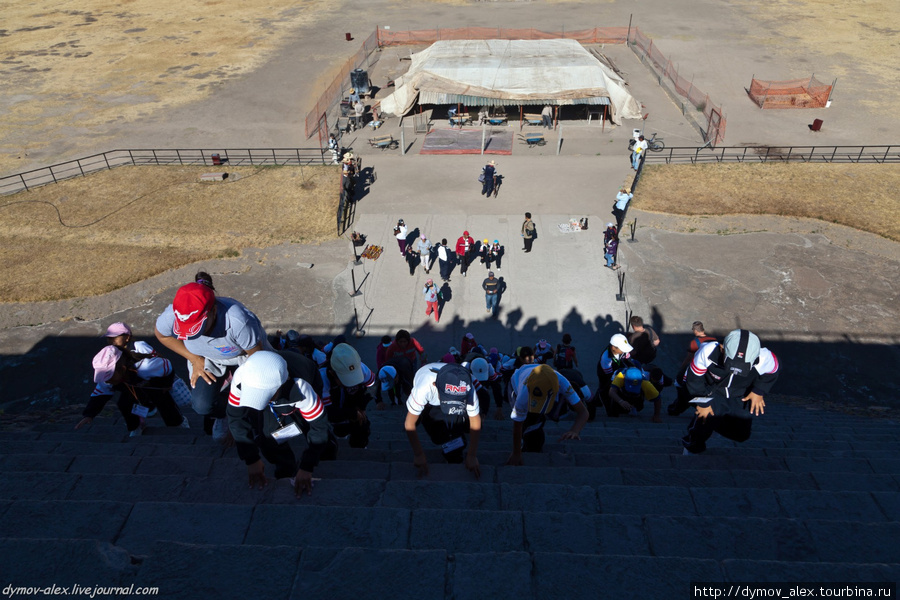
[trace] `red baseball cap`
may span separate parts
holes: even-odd
[[[209,287],[196,283],[191,283],[181,287],[176,294],[173,303],[175,317],[173,332],[179,340],[191,339],[202,333],[209,311],[215,304],[215,294]]]

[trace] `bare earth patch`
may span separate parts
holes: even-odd
[[[807,217],[840,224],[879,235],[891,240],[900,241],[900,209],[895,192],[900,186],[900,165],[822,164],[767,164],[732,164],[651,166],[644,171],[635,201],[635,207],[645,210],[683,215],[732,215],[745,214]]]
[[[339,2],[311,0],[274,6],[266,0],[246,0],[235,4],[211,0],[192,2],[161,0],[148,4],[127,0],[88,0],[81,2],[50,0],[4,3],[0,25],[0,106],[5,127],[0,128],[0,172],[15,168],[16,158],[31,149],[46,146],[70,129],[131,121],[161,109],[171,108],[204,98],[229,79],[249,72],[261,65],[300,26],[326,17],[341,6]]]
[[[269,246],[285,242],[312,243],[335,238],[339,171],[334,167],[228,167],[229,178],[224,182],[199,182],[199,175],[212,170],[208,167],[123,167],[5,197],[0,205],[0,302],[40,301],[97,295],[143,280],[166,270],[208,258],[238,256],[243,248]]]
[[[851,0],[840,2],[829,0],[735,0],[751,17],[762,25],[757,31],[777,33],[764,37],[750,33],[766,51],[779,53],[784,59],[786,73],[797,66],[793,59],[793,49],[798,46],[832,58],[832,72],[820,74],[825,78],[836,77],[841,79],[838,84],[842,94],[847,94],[845,77],[854,75],[853,70],[862,71],[873,78],[880,89],[853,90],[856,100],[875,110],[896,108],[896,90],[900,82],[900,71],[897,67],[898,53],[897,37],[900,32],[900,13],[896,0]],[[770,78],[791,79],[788,75],[777,76],[773,74]]]

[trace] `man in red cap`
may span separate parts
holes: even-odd
[[[262,349],[273,350],[258,317],[235,299],[217,296],[210,287],[197,283],[191,283],[179,288],[172,304],[168,306],[156,321],[156,337],[163,345],[188,361],[192,391],[191,403],[197,413],[217,419],[213,432],[214,438],[228,442],[229,437],[225,412],[227,393],[222,393],[223,386],[233,371],[255,352]]]
[[[462,236],[459,237],[456,246],[456,252],[458,261],[460,265],[460,271],[465,277],[468,266],[474,254],[475,246],[475,241],[470,235],[468,231],[464,231]]]

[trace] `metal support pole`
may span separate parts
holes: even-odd
[[[637,220],[636,217],[632,223],[631,223],[629,227],[630,227],[631,235],[629,240],[628,241],[632,243],[636,241],[635,239],[636,225]]]
[[[563,139],[562,132],[563,128],[561,124],[558,129],[558,137],[557,151],[556,153],[558,157],[560,154],[562,141]]]
[[[480,155],[484,155],[485,148],[486,132],[486,125],[484,122],[482,125],[482,135],[481,150]]]
[[[633,14],[633,13],[629,15],[629,20],[628,31],[626,37],[626,44],[629,42],[630,38],[630,33],[632,24]]]
[[[405,131],[405,127],[402,127],[400,131],[401,152],[404,157],[406,154],[406,150],[405,137],[404,135]]]
[[[619,286],[619,291],[616,296],[616,300],[624,302],[625,301],[624,286],[625,278],[625,274],[623,271],[619,270],[617,274]]]

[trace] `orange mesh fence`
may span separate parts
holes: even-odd
[[[830,95],[832,87],[811,77],[807,79],[799,79],[784,81],[765,81],[752,79],[748,93],[751,99],[761,108],[820,108],[824,107]]]
[[[721,108],[711,104],[708,94],[696,87],[693,82],[680,75],[677,68],[654,44],[651,38],[645,35],[637,28],[632,28],[628,40],[629,45],[636,54],[649,64],[652,70],[662,79],[668,80],[676,93],[684,98],[698,111],[703,113],[707,121],[707,128],[704,134],[705,140],[713,146],[721,144],[724,140],[725,134],[726,120]]]

